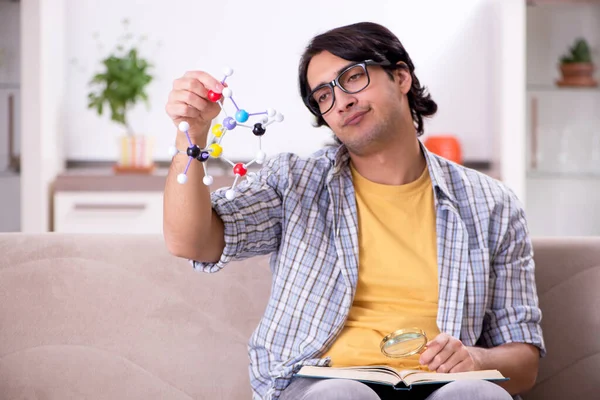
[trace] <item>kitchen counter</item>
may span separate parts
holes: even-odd
[[[117,192],[144,192],[163,191],[168,170],[167,166],[160,164],[153,172],[148,174],[136,173],[115,173],[112,169],[109,163],[79,163],[74,166],[72,165],[63,173],[57,176],[54,187],[55,192],[90,191]],[[209,173],[213,176],[214,180],[212,188],[216,188],[230,185],[234,178],[231,174],[226,174],[225,170],[219,167],[209,168]]]
[[[54,186],[54,191],[116,191],[120,192],[125,191],[163,191],[167,174],[167,170],[158,169],[154,172],[150,174],[115,174],[111,168],[105,168],[101,167],[95,168],[91,167],[89,168],[72,168],[57,176]]]

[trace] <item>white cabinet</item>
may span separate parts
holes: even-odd
[[[531,232],[536,236],[587,236],[600,234],[600,215],[598,208],[600,196],[600,120],[598,109],[600,105],[600,89],[596,87],[567,87],[556,84],[560,79],[559,61],[577,39],[582,38],[588,42],[591,49],[598,49],[600,30],[600,2],[596,1],[536,1],[537,5],[527,8],[527,101],[526,114],[527,172],[526,186],[527,210]],[[592,50],[592,59],[596,66],[600,64],[598,54]],[[597,72],[594,77],[598,80]]]
[[[167,170],[159,169],[152,174],[114,174],[110,168],[72,168],[58,176],[54,184],[52,231],[68,233],[103,233],[162,234],[163,216],[163,194]],[[231,186],[234,177],[216,175],[211,189]]]
[[[162,233],[163,199],[163,192],[59,192],[54,195],[54,231],[72,233],[130,233],[149,234]]]

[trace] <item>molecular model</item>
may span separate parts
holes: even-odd
[[[188,157],[188,162],[183,172],[177,176],[177,181],[181,184],[187,183],[187,172],[194,159],[202,163],[205,174],[202,182],[209,187],[213,182],[213,178],[208,174],[207,165],[208,158],[221,158],[232,166],[235,177],[233,184],[226,192],[226,198],[232,201],[235,197],[235,186],[239,183],[239,179],[246,175],[248,167],[254,163],[261,164],[266,160],[266,153],[262,151],[261,138],[266,132],[266,127],[275,122],[283,122],[283,115],[270,108],[263,112],[249,113],[244,109],[239,108],[234,100],[231,88],[225,87],[221,94],[209,90],[207,96],[209,100],[219,104],[225,116],[222,122],[214,125],[211,130],[213,138],[206,148],[201,148],[192,142],[189,133],[189,124],[184,121],[179,124],[178,129],[186,135],[189,146],[185,151],[180,150],[173,146],[168,150],[171,157],[184,152]],[[227,132],[237,127],[249,128],[258,140],[258,151],[254,159],[247,163],[234,163],[223,156],[223,149],[221,142]],[[230,116],[224,107],[224,103],[227,98],[231,100],[236,110],[234,117]],[[224,68],[224,78],[220,83],[224,84],[227,78],[233,74],[233,70],[229,68]],[[245,124],[251,117],[261,115],[260,121],[250,125]]]

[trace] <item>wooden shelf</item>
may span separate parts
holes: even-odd
[[[542,179],[553,180],[557,179],[572,180],[600,180],[600,172],[586,171],[582,171],[578,172],[574,171],[531,171],[531,170],[527,172],[527,179]]]
[[[600,94],[600,87],[588,87],[566,86],[560,86],[552,84],[527,84],[527,92],[552,92],[575,93],[585,93]]]
[[[596,4],[600,5],[600,0],[526,0],[527,5],[530,6],[541,5],[566,4]]]

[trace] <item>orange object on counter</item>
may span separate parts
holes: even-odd
[[[428,137],[424,142],[425,147],[431,152],[459,164],[462,164],[462,151],[460,143],[456,137],[451,135],[433,135]]]

